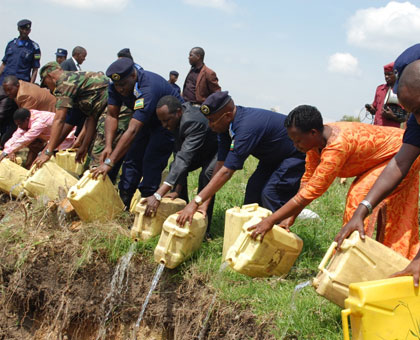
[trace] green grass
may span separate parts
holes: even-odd
[[[251,278],[230,270],[218,273],[221,262],[221,257],[223,245],[224,221],[224,216],[226,209],[242,205],[247,180],[255,168],[257,163],[255,159],[251,158],[246,161],[244,170],[236,172],[232,179],[217,193],[211,232],[214,236],[213,241],[203,243],[201,249],[188,261],[182,265],[184,270],[188,268],[207,274],[211,279],[209,283],[217,292],[220,298],[226,301],[238,302],[250,308],[260,320],[271,320],[275,326],[271,332],[279,339],[342,339],[340,308],[321,297],[317,295],[312,286],[307,286],[297,293],[292,304],[292,297],[295,286],[300,283],[310,280],[318,273],[317,267],[336,234],[341,227],[346,194],[350,183],[341,185],[335,182],[325,194],[308,207],[320,215],[321,220],[298,220],[291,229],[304,240],[304,246],[302,252],[286,279],[275,278]],[[189,175],[190,199],[196,192],[198,171]]]

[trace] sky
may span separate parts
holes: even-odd
[[[205,48],[205,64],[216,72],[223,90],[228,90],[237,105],[272,109],[287,114],[297,105],[306,104],[317,106],[326,121],[340,120],[345,115],[365,117],[364,104],[373,102],[376,87],[384,82],[383,66],[396,59],[403,50],[420,41],[420,1],[410,1],[353,0],[349,1],[325,0],[310,1],[304,0],[285,1],[281,0],[50,0],[0,0],[0,51],[2,55],[8,41],[18,36],[16,23],[25,17],[33,22],[30,37],[41,46],[41,65],[54,60],[56,48],[65,48],[70,52],[75,45],[86,47],[88,56],[81,69],[89,71],[104,71],[114,61],[119,50],[128,47],[137,63],[147,70],[157,73],[168,79],[169,71],[176,70],[180,73],[178,85],[182,86],[189,69],[188,54],[192,47],[199,46]]]

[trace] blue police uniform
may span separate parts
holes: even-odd
[[[177,84],[173,83],[168,83],[180,94],[181,93],[181,89],[180,88]]]
[[[119,184],[120,193],[125,204],[129,205],[132,196],[138,186],[143,197],[151,196],[158,188],[161,180],[161,174],[167,164],[168,159],[173,149],[174,137],[172,133],[163,128],[156,115],[156,106],[159,99],[166,95],[170,95],[174,96],[183,103],[183,99],[170,85],[165,79],[155,73],[144,70],[134,65],[137,71],[137,81],[133,92],[130,96],[126,97],[121,96],[116,90],[112,82],[108,90],[109,94],[108,103],[110,105],[120,106],[123,104],[134,110],[133,118],[145,124],[136,136],[124,158],[122,173]],[[114,167],[118,168],[118,163]]]
[[[20,40],[19,38],[15,38],[8,43],[5,51],[5,55],[2,60],[5,65],[4,70],[0,77],[0,85],[1,85],[5,76],[10,75],[15,75],[19,80],[30,81],[31,75],[31,69],[40,67],[40,62],[41,52],[38,44],[30,39],[24,40]]]
[[[420,126],[417,122],[414,115],[412,114],[411,113],[410,117],[407,122],[407,127],[404,133],[403,139],[403,143],[409,144],[420,148]]]
[[[245,197],[243,204],[256,203],[274,212],[282,206],[298,192],[301,178],[305,170],[305,155],[296,150],[292,142],[288,137],[286,128],[284,127],[285,115],[261,109],[236,106],[237,110],[233,121],[230,125],[229,131],[219,135],[218,161],[224,161],[224,166],[233,170],[242,169],[245,161],[250,154],[259,159],[259,163],[255,171],[248,181]]]

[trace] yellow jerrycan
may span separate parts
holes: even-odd
[[[374,281],[355,283],[350,284],[349,289],[349,296],[345,301],[345,305],[346,309],[342,311],[342,319],[344,340],[350,340],[348,318],[350,315],[352,340],[375,340],[379,339],[400,340],[412,340],[420,338],[420,303],[419,288],[414,287],[412,276],[407,276]]]
[[[156,262],[165,264],[166,267],[172,269],[176,267],[184,261],[194,252],[199,249],[204,237],[207,226],[207,217],[198,212],[196,212],[193,217],[192,224],[187,223],[182,227],[176,224],[177,214],[170,215],[163,224],[162,232],[158,243],[154,252],[154,258]]]
[[[243,224],[245,223],[255,216],[256,217],[260,217],[262,218],[267,217],[273,213],[269,210],[261,207],[256,203],[248,204],[241,207],[234,207],[230,209],[226,210],[225,217],[224,237],[223,244],[222,262],[224,262],[227,252],[232,245],[234,243],[241,232]]]
[[[62,150],[58,151],[55,155],[55,160],[57,165],[64,169],[74,176],[76,177],[80,176],[83,172],[84,168],[84,164],[77,163],[75,160],[77,150],[73,149],[65,149],[67,150]]]
[[[263,219],[259,217],[254,217],[247,222],[243,224],[241,231],[235,242],[229,249],[226,255],[226,260],[233,269],[238,272],[251,277],[284,276],[288,273],[302,250],[303,242],[296,234],[287,231],[276,225],[265,236],[262,242],[258,239],[254,240],[250,238],[251,233],[248,228],[260,222]]]
[[[23,184],[24,190],[29,196],[36,197],[46,197],[50,200],[59,199],[59,187],[62,187],[66,192],[77,183],[77,179],[55,163],[54,159],[47,161],[40,169],[36,169],[36,165],[33,165],[29,171],[26,179]]]
[[[113,219],[118,214],[124,210],[124,205],[112,183],[108,176],[103,181],[103,175],[99,175],[98,179],[93,179],[89,170],[86,170],[82,178],[69,190],[67,197],[82,221],[91,222],[96,220],[101,221],[105,221]]]
[[[130,213],[135,214],[135,209],[138,203],[140,202],[141,198],[141,194],[139,190],[137,188],[134,194],[130,203]]]
[[[313,281],[313,285],[317,293],[344,309],[344,301],[347,297],[349,292],[348,287],[351,283],[367,281],[388,278],[391,274],[403,269],[409,264],[409,260],[382,244],[368,237],[363,241],[359,238],[359,233],[355,230],[348,239],[344,240],[341,247],[342,250],[338,251],[333,255],[337,243],[333,242],[325,255],[318,268],[320,271]]]
[[[167,198],[163,197],[161,202],[156,212],[155,216],[151,217],[144,216],[145,211],[147,205],[139,202],[136,206],[135,211],[135,219],[133,225],[131,229],[131,236],[135,241],[142,240],[146,240],[160,234],[162,230],[162,226],[165,220],[171,215],[181,210],[186,206],[186,202],[184,200],[177,198],[173,200],[171,198]]]
[[[4,158],[0,163],[0,190],[9,194],[11,193],[13,197],[17,197],[23,190],[23,183],[28,173],[28,170],[6,158]]]

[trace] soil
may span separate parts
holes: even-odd
[[[127,228],[111,222],[104,225],[83,225],[76,228],[69,222],[60,223],[53,206],[27,201],[23,202],[11,201],[0,204],[0,290],[0,340],[24,339],[35,340],[95,340],[105,314],[103,301],[109,290],[116,263],[109,260],[109,255],[105,249],[93,246],[100,230],[110,239],[127,235]],[[166,269],[150,301],[140,328],[136,334],[138,340],[163,340],[198,339],[201,330],[215,292],[207,283],[209,278],[204,275],[184,268],[184,272]],[[100,339],[134,339],[133,329],[156,269],[151,257],[152,250],[146,250],[142,253],[135,253],[129,266],[127,286],[113,302],[114,306],[106,325],[106,335]],[[255,316],[244,306],[226,302],[216,299],[203,339],[273,339],[268,322],[257,322]]]

